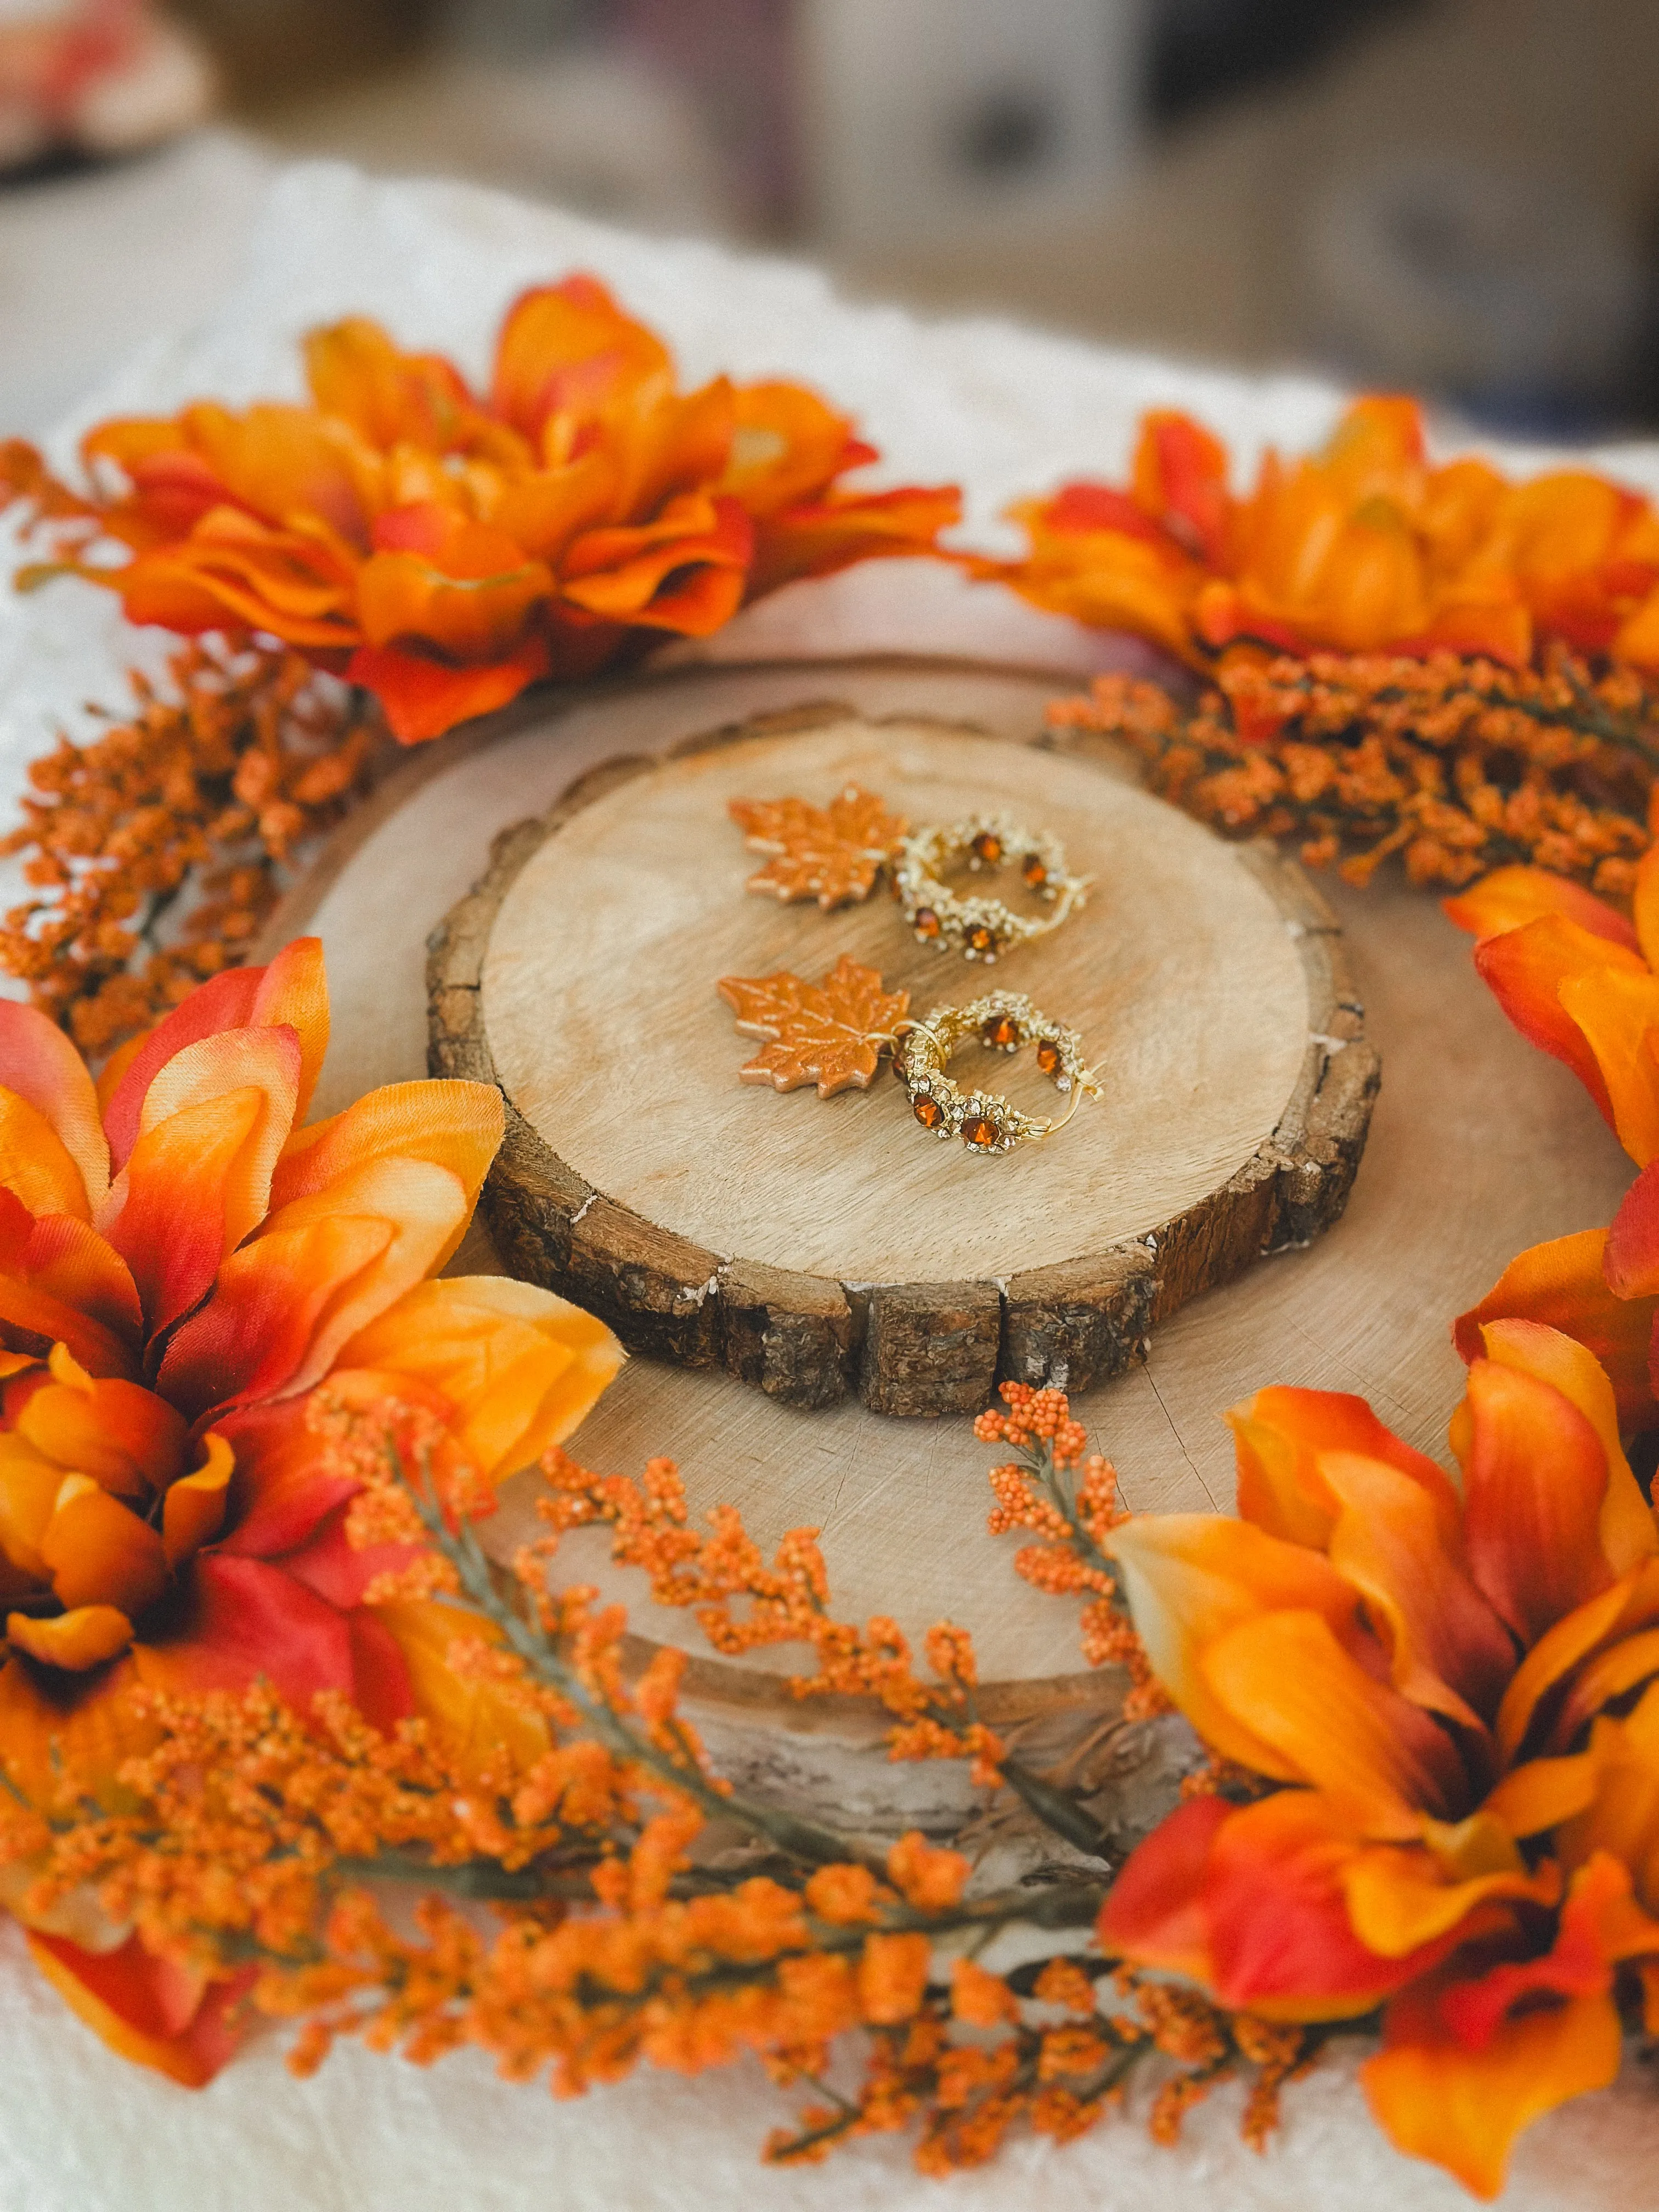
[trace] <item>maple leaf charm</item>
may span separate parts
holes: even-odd
[[[738,1030],[769,1042],[739,1072],[739,1079],[788,1091],[816,1080],[819,1097],[826,1098],[848,1087],[869,1088],[883,1049],[908,1012],[908,992],[884,993],[881,975],[844,955],[819,984],[811,985],[787,970],[758,979],[726,977],[716,987],[734,1012]]]
[[[770,895],[785,902],[816,898],[823,909],[868,898],[879,872],[908,829],[905,818],[889,813],[882,799],[850,784],[823,810],[793,797],[766,801],[734,799],[728,806],[751,849],[774,856],[747,881],[748,890]]]

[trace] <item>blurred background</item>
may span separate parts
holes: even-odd
[[[379,171],[465,177],[645,228],[777,246],[823,260],[856,292],[932,309],[991,309],[1106,341],[1246,366],[1311,365],[1356,382],[1420,389],[1477,425],[1565,441],[1659,427],[1659,0],[0,0],[0,428],[33,429],[106,368],[93,347],[204,306],[226,274],[272,159],[334,154]],[[93,232],[103,240],[108,286],[94,301],[67,280]]]

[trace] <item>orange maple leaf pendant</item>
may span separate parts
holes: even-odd
[[[747,888],[787,902],[815,898],[823,910],[869,897],[881,868],[889,863],[908,827],[904,817],[888,813],[883,799],[849,783],[824,810],[792,796],[775,800],[732,799],[728,810],[751,849],[770,855],[766,866],[748,878]]]
[[[820,1098],[848,1088],[867,1089],[876,1073],[883,1048],[890,1047],[908,1010],[908,992],[884,993],[881,974],[844,956],[820,983],[812,986],[787,970],[756,979],[731,976],[720,979],[716,988],[735,1013],[737,1026],[744,1035],[765,1040],[764,1048],[739,1071],[739,1079],[787,1092],[815,1081]]]

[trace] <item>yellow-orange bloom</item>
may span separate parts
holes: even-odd
[[[1659,669],[1659,518],[1650,501],[1586,471],[1559,471],[1517,484],[1474,458],[1435,467],[1427,460],[1419,411],[1409,399],[1370,395],[1350,407],[1322,453],[1287,463],[1270,451],[1249,495],[1231,490],[1227,447],[1186,415],[1155,410],[1145,417],[1127,488],[1079,481],[1012,510],[1031,541],[1024,562],[979,564],[1038,605],[1097,626],[1130,629],[1198,666],[1236,645],[1291,653],[1454,651],[1522,665],[1544,640]]]
[[[386,1559],[349,1548],[343,1523],[356,1486],[332,1468],[307,1419],[309,1394],[325,1380],[336,1395],[398,1401],[422,1414],[441,1451],[493,1483],[570,1431],[614,1372],[621,1354],[600,1324],[544,1292],[494,1278],[430,1281],[458,1245],[502,1129],[500,1097],[487,1085],[423,1081],[377,1091],[329,1121],[301,1126],[326,1045],[329,1011],[319,945],[300,939],[265,969],[230,971],[200,988],[110,1069],[102,1101],[74,1048],[41,1013],[0,1005],[0,1588],[6,1632],[0,1671],[0,1735],[14,1778],[45,1789],[56,1737],[100,1768],[120,1740],[122,1692],[130,1682],[240,1689],[261,1675],[306,1710],[316,1691],[342,1688],[382,1725],[416,1708],[416,1686],[395,1632],[362,1596]]]
[[[823,574],[870,556],[927,554],[961,508],[954,487],[853,493],[839,479],[878,456],[815,393],[784,381],[735,388],[726,378],[681,394],[669,350],[591,276],[578,275],[523,295],[505,317],[489,393],[478,396],[443,356],[404,354],[373,321],[356,317],[307,340],[310,404],[192,403],[173,418],[115,420],[97,426],[82,444],[91,495],[57,484],[30,447],[0,447],[0,498],[27,501],[66,566],[119,591],[129,619],[185,633],[274,636],[376,693],[398,738],[413,744],[505,703],[538,678],[586,676],[667,633],[701,637],[720,628],[744,602],[799,576]],[[101,541],[128,549],[120,566],[87,557]]]
[[[1235,1411],[1241,1516],[1138,1516],[1109,1534],[1156,1674],[1212,1750],[1261,1778],[1255,1802],[1200,1797],[1182,1807],[1134,1853],[1101,1916],[1106,1948],[1198,1981],[1221,2002],[1273,2021],[1358,2020],[1383,2007],[1383,2048],[1363,2069],[1372,2111],[1396,2145],[1445,2166],[1480,2196],[1498,2192],[1514,2136],[1541,2112],[1613,2078],[1621,2057],[1621,2006],[1659,1993],[1659,1528],[1620,1449],[1612,1385],[1583,1346],[1534,1322],[1490,1323],[1451,1432],[1462,1484],[1391,1435],[1358,1399],[1298,1389],[1266,1389]]]

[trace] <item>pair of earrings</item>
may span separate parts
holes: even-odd
[[[880,874],[887,873],[916,940],[988,965],[1015,947],[1054,933],[1085,902],[1089,880],[1067,873],[1063,847],[1049,832],[1031,832],[1004,813],[978,814],[945,826],[927,826],[912,834],[904,817],[889,812],[880,797],[850,784],[823,810],[793,797],[773,801],[733,800],[729,810],[751,848],[768,856],[766,865],[749,878],[747,889],[788,902],[813,898],[824,911],[869,897]],[[1014,867],[1024,884],[1050,911],[1036,915],[1014,911],[995,896],[953,891],[945,872],[964,862],[971,873]]]
[[[716,987],[735,1013],[739,1031],[763,1041],[763,1049],[739,1071],[740,1079],[786,1091],[815,1083],[820,1097],[871,1085],[885,1049],[919,1125],[941,1139],[958,1139],[970,1153],[987,1157],[1045,1139],[1063,1127],[1082,1097],[1099,1096],[1079,1033],[1046,1014],[1023,994],[995,990],[964,1006],[939,1006],[923,1022],[908,1018],[908,992],[885,993],[881,974],[846,957],[816,986],[783,970],[765,978],[724,977]],[[991,963],[1001,951],[1058,928],[1086,896],[1087,882],[1068,876],[1058,840],[1030,834],[1003,815],[981,816],[912,836],[878,797],[849,785],[826,810],[794,799],[732,802],[731,811],[752,847],[769,856],[747,888],[787,902],[813,897],[823,910],[869,896],[881,872],[890,871],[917,940]],[[1012,1054],[1032,1044],[1039,1067],[1069,1103],[1056,1116],[1034,1115],[982,1087],[964,1091],[947,1072],[953,1054],[973,1036],[987,1048]],[[955,895],[942,881],[942,870],[963,859],[971,871],[1015,864],[1027,885],[1054,908],[1047,916],[1016,914],[998,900]]]

